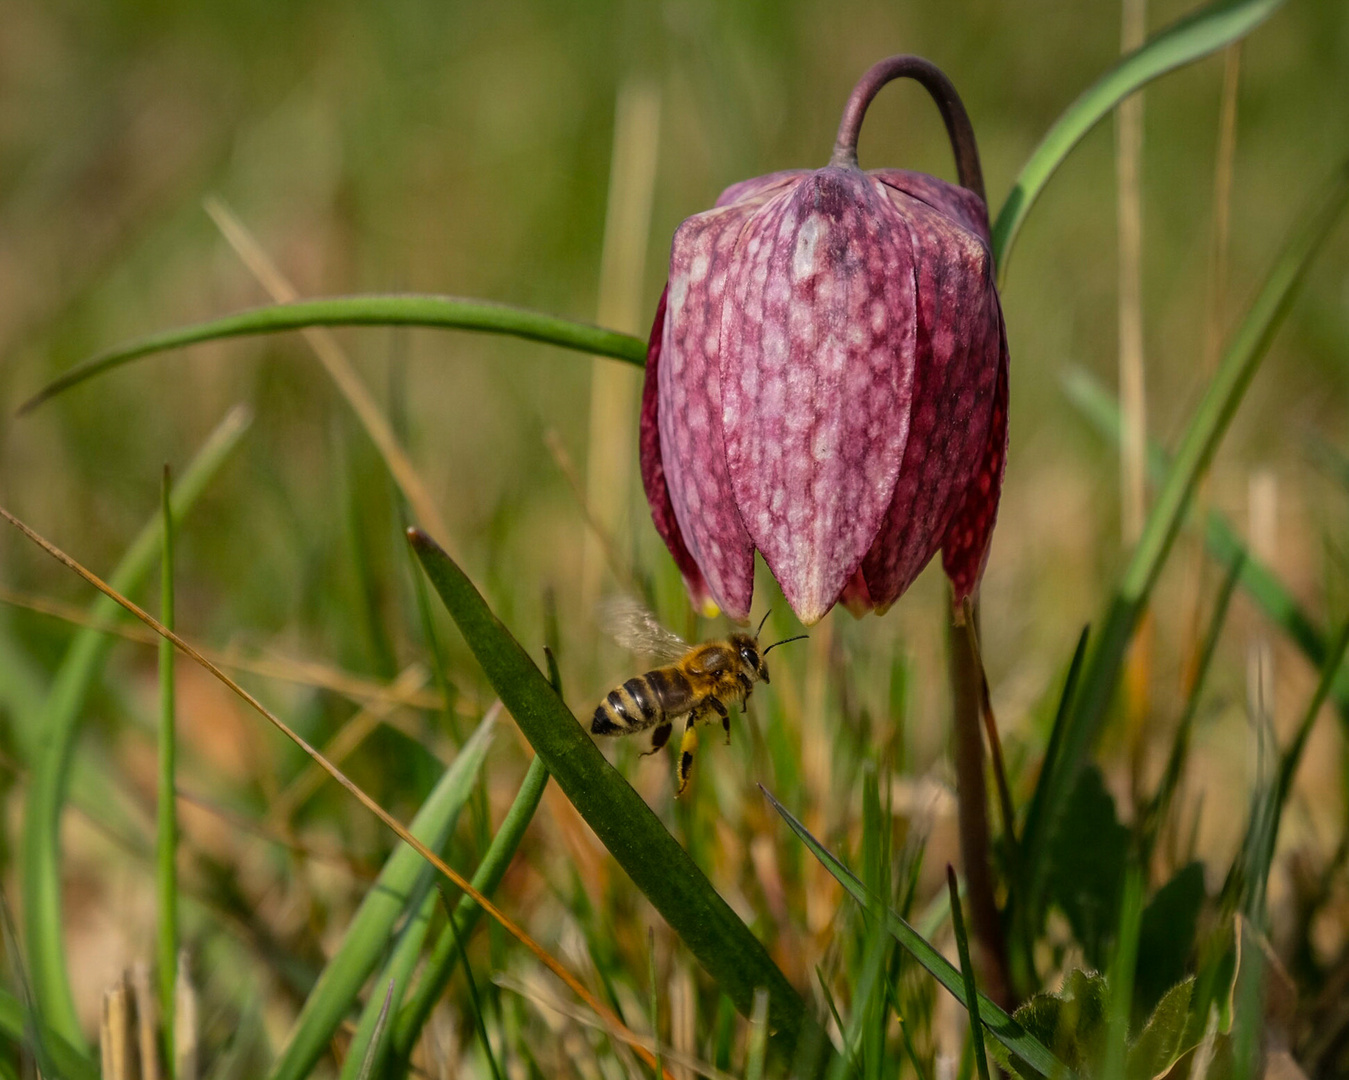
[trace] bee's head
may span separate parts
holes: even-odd
[[[769,682],[768,673],[756,637],[746,633],[739,632],[731,635],[729,640],[736,652],[738,662],[746,673],[761,681]]]
[[[742,633],[733,635],[732,640],[736,646],[740,658],[755,674],[758,679],[766,683],[771,682],[765,658],[768,652],[780,645],[790,641],[803,640],[807,635],[801,635],[776,642],[766,648],[760,649],[757,636],[762,630],[771,612],[766,612],[754,636]]]

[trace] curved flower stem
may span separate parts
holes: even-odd
[[[944,120],[955,158],[959,183],[987,202],[976,142],[968,115],[953,85],[941,70],[929,61],[915,55],[897,55],[878,62],[863,75],[854,88],[843,113],[830,166],[857,166],[856,146],[862,120],[873,98],[886,83],[899,78],[911,78],[920,83],[932,96]]]

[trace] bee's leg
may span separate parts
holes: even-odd
[[[726,744],[729,745],[730,741],[730,720],[729,713],[725,705],[717,697],[710,697],[707,702],[709,708],[720,716],[722,725],[725,732]]]
[[[671,722],[665,722],[656,727],[653,732],[649,749],[643,752],[638,756],[648,756],[656,753],[662,749],[667,743],[672,731],[672,726]]]
[[[681,796],[687,788],[694,756],[698,743],[696,725],[702,710],[696,710],[688,715],[681,740],[678,768],[678,784],[675,797]]]

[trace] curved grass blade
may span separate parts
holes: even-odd
[[[23,903],[25,935],[37,1007],[49,1025],[73,1046],[83,1047],[84,1041],[74,1008],[65,960],[59,868],[59,824],[68,789],[71,765],[86,695],[115,639],[88,627],[75,636],[65,654],[37,723],[18,726],[19,741],[33,767],[25,810],[23,848]],[[175,486],[170,499],[174,517],[180,521],[233,451],[252,419],[248,408],[239,406],[231,410],[204,443]],[[139,533],[109,581],[119,593],[136,592],[156,563],[164,535],[159,511]],[[122,613],[116,603],[102,596],[91,605],[90,619],[94,624],[110,622]]]
[[[1028,212],[1056,170],[1086,133],[1127,97],[1158,77],[1216,51],[1245,36],[1280,7],[1284,0],[1219,0],[1186,17],[1154,36],[1138,49],[1122,58],[1074,101],[1048,131],[1022,169],[992,228],[992,249],[1000,277],[1004,276],[1011,248]]]
[[[1225,516],[1216,509],[1210,509],[1202,527],[1206,546],[1215,560],[1227,566],[1241,564],[1239,584],[1270,622],[1279,627],[1318,670],[1324,665],[1328,656],[1326,633],[1268,567],[1246,548]],[[1071,369],[1063,379],[1064,392],[1092,426],[1118,447],[1120,440],[1119,410],[1112,394],[1088,373],[1080,369]],[[1349,725],[1349,672],[1342,671],[1332,685],[1332,695],[1343,722]],[[1170,465],[1169,457],[1157,444],[1149,445],[1149,471],[1155,481],[1164,477]]]
[[[769,990],[771,1043],[788,1060],[801,1035],[816,1027],[802,1001],[763,946],[706,879],[705,875],[626,780],[612,767],[527,654],[497,618],[460,568],[425,535],[413,530],[408,533],[427,574],[506,707],[565,794],[620,865],[744,1016],[752,1012],[756,988]]]
[[[825,868],[862,907],[883,917],[890,934],[944,987],[963,1004],[965,1000],[965,987],[961,972],[934,948],[898,914],[868,890],[857,877],[834,856],[770,793],[760,785],[762,791],[779,814]],[[980,1018],[988,1032],[1005,1048],[1041,1075],[1059,1080],[1075,1080],[1074,1073],[1037,1040],[1032,1037],[1011,1017],[983,994],[978,994]]]
[[[406,1003],[401,1007],[392,1025],[393,1052],[398,1061],[408,1060],[432,1009],[452,976],[457,950],[456,939],[467,940],[483,911],[469,896],[463,896],[456,906],[453,924],[442,931],[423,970],[420,980]],[[515,799],[472,879],[473,886],[482,894],[490,896],[500,883],[538,806],[549,779],[548,769],[537,755],[531,763]]]
[[[154,334],[98,354],[70,369],[20,406],[19,415],[28,413],[52,397],[95,376],[145,356],[207,341],[324,326],[408,326],[499,333],[643,365],[648,343],[633,336],[505,304],[437,295],[371,295],[327,298],[258,307],[220,318]]]
[[[341,945],[326,966],[302,1008],[285,1049],[270,1071],[271,1080],[300,1080],[310,1074],[389,943],[398,920],[409,907],[415,909],[432,888],[434,870],[411,847],[401,844],[388,860],[345,931]],[[489,714],[462,749],[425,801],[410,826],[411,833],[432,849],[442,848],[474,786],[491,739],[494,718]]]
[[[1181,526],[1193,494],[1291,303],[1306,271],[1349,197],[1349,161],[1343,162],[1283,248],[1261,290],[1231,340],[1204,397],[1190,419],[1165,480],[1161,484],[1141,536],[1123,572],[1101,630],[1090,652],[1065,728],[1061,748],[1046,790],[1044,824],[1051,831],[1102,728],[1119,679],[1121,664],[1150,593]]]

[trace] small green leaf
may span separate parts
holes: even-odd
[[[1068,974],[1058,992],[1037,994],[1017,1009],[1013,1017],[1030,1034],[1052,1049],[1056,1056],[1085,1077],[1098,1076],[1103,1061],[1108,1033],[1109,995],[1105,978],[1098,973],[1075,970]]]
[[[1165,1075],[1180,1057],[1196,1044],[1190,1042],[1187,1046],[1186,1032],[1193,1029],[1190,1016],[1190,1007],[1195,980],[1188,978],[1172,987],[1161,999],[1138,1037],[1129,1048],[1126,1065],[1126,1080],[1152,1080]]]
[[[1135,992],[1137,1006],[1144,1012],[1153,1008],[1171,988],[1175,987],[1185,975],[1187,963],[1193,950],[1199,913],[1206,898],[1203,864],[1192,862],[1179,870],[1152,898],[1143,911]]]
[[[1104,968],[1118,920],[1118,904],[1130,842],[1129,830],[1117,820],[1115,805],[1097,768],[1090,765],[1084,768],[1050,839],[1047,899],[1057,904],[1067,916],[1088,963],[1097,968]]]

